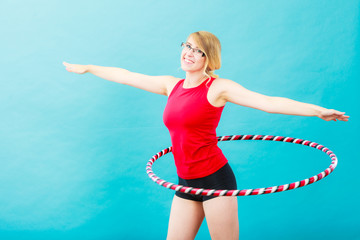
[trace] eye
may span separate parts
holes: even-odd
[[[189,44],[185,44],[185,47],[189,49],[192,49],[190,45]]]
[[[203,52],[199,49],[198,49],[195,51],[199,54],[203,54]]]

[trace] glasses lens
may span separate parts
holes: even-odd
[[[193,49],[189,44],[182,42],[181,45],[181,47],[187,51],[187,52],[191,50],[193,51],[194,55],[198,56],[199,57],[205,56],[204,55],[204,54],[202,50],[198,49]]]
[[[203,52],[201,50],[197,49],[196,51],[195,49],[195,54],[198,56],[202,56],[203,54]]]

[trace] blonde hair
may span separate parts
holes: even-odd
[[[187,39],[191,37],[193,38],[197,45],[199,49],[203,51],[205,54],[206,59],[205,61],[204,74],[205,74],[210,77],[210,76],[213,77],[217,78],[219,76],[215,74],[214,73],[215,70],[220,69],[221,65],[221,45],[219,39],[213,34],[209,32],[205,31],[196,31],[198,32],[191,33]]]

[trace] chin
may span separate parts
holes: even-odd
[[[194,69],[193,66],[191,67],[184,65],[186,66],[182,65],[181,66],[182,70],[186,72],[196,72],[202,70],[200,69]]]
[[[191,71],[191,68],[187,67],[188,66],[181,65],[181,68],[182,70],[188,72],[186,71]]]

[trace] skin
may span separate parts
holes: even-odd
[[[239,239],[239,230],[237,197],[219,197],[208,200],[202,203],[184,199],[174,196],[171,209],[168,230],[167,240],[184,239],[194,239],[205,216],[212,239],[224,239],[228,240],[235,239]],[[217,78],[213,82],[209,89],[207,97],[210,104],[216,107],[224,106],[228,102],[261,110],[269,113],[273,113],[304,116],[316,116],[326,121],[349,121],[349,116],[343,115],[346,113],[331,109],[327,109],[316,105],[295,101],[287,98],[266,96],[246,89],[239,84],[229,79]],[[128,85],[158,94],[169,96],[176,83],[182,79],[171,76],[150,76],[138,73],[131,72],[121,68],[74,64],[63,62],[67,71],[82,74],[89,72],[104,79]],[[199,57],[194,55],[193,51],[185,51],[185,48],[181,54],[180,59],[182,68],[186,73],[186,75],[183,87],[188,88],[196,87],[208,78],[204,75],[205,57]],[[190,37],[187,41],[193,48],[197,48],[196,42]],[[185,58],[193,63],[186,63]]]

